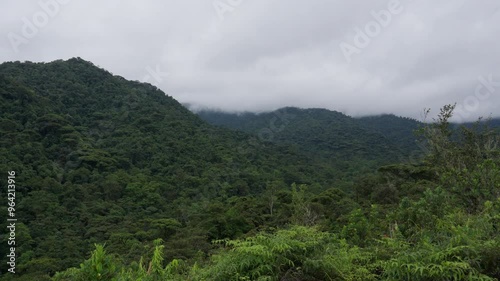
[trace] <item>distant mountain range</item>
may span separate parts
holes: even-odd
[[[418,138],[417,130],[426,124],[411,118],[397,116],[392,114],[354,118],[336,111],[315,108],[303,109],[292,107],[286,107],[272,112],[258,113],[245,112],[241,113],[230,113],[214,110],[202,110],[196,112],[202,119],[214,125],[250,133],[262,140],[283,145],[292,145],[299,151],[337,163],[344,160],[351,162],[355,160],[374,161],[380,164],[398,161],[405,162],[423,153],[424,149]],[[500,118],[488,120],[488,124],[493,127],[500,127]],[[475,123],[471,122],[464,125],[470,126]]]
[[[412,119],[390,115],[386,115],[358,118],[353,118],[336,111],[332,111],[324,109],[301,109],[293,107],[288,107],[271,112],[258,114],[250,113],[244,113],[240,114],[206,110],[197,112],[202,119],[213,125],[239,130],[253,134],[262,140],[283,145],[290,145],[307,154],[324,159],[337,164],[342,161],[372,163],[376,165],[404,160],[413,152],[419,150],[414,132],[423,124]]]

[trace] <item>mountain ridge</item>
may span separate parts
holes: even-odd
[[[196,112],[200,117],[211,124],[254,134],[264,138],[268,132],[272,137],[272,142],[287,144],[298,145],[301,150],[317,152],[327,158],[349,157],[349,162],[359,156],[350,152],[340,153],[343,148],[354,143],[361,143],[356,150],[362,150],[369,147],[373,155],[378,154],[374,157],[379,159],[382,154],[389,156],[386,163],[392,161],[397,161],[406,157],[413,151],[418,148],[415,143],[415,137],[412,131],[418,128],[420,123],[411,119],[387,116],[375,117],[353,118],[337,111],[315,108],[304,109],[293,107],[286,107],[276,111],[258,114],[252,113],[228,113],[217,111],[202,111]],[[397,126],[401,127],[400,120],[405,121],[410,125],[405,128],[406,135],[403,144],[397,134],[389,135]],[[296,116],[279,125],[274,125],[282,116]],[[369,155],[360,153],[364,160],[371,160]],[[375,121],[384,118],[392,122],[385,122],[385,129],[383,121]],[[338,153],[330,153],[337,150]],[[374,121],[370,124],[370,119]]]
[[[283,215],[268,216],[266,204],[261,203],[237,212],[231,211],[239,200],[253,200],[268,190],[271,183],[287,201],[291,183],[309,184],[317,193],[330,187],[341,178],[331,167],[287,148],[260,141],[254,142],[249,134],[218,128],[206,123],[175,100],[154,86],[124,79],[83,60],[77,59],[47,63],[27,63],[15,62],[0,64],[0,159],[0,169],[4,171],[16,171],[17,191],[17,214],[21,219],[19,236],[23,241],[19,250],[18,271],[29,280],[42,280],[39,274],[51,274],[68,267],[77,266],[94,243],[105,243],[126,259],[134,259],[157,238],[165,239],[169,248],[168,257],[193,257],[199,251],[208,252],[212,247],[210,240],[241,236],[251,230],[264,225],[283,224],[288,211],[285,203],[274,206],[274,213]],[[0,248],[1,262],[5,263],[7,250],[4,242]],[[0,195],[7,197],[6,190],[2,189]],[[6,207],[0,213],[6,217]]]

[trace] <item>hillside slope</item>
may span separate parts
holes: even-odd
[[[248,134],[212,127],[152,85],[128,81],[79,58],[69,60],[46,63],[13,62],[0,65],[0,171],[16,171],[16,207],[19,253],[17,270],[29,280],[43,280],[40,274],[51,274],[58,270],[77,265],[96,243],[105,243],[126,258],[136,258],[154,239],[161,238],[168,242],[170,257],[190,257],[201,251],[210,250],[210,240],[231,237],[237,237],[272,220],[275,225],[277,218],[264,218],[267,208],[264,202],[235,212],[237,199],[260,194],[269,188],[270,184],[286,193],[292,183],[314,184],[318,190],[331,186],[336,180],[335,171],[326,165],[307,158],[285,147],[281,148],[265,142],[254,143]],[[0,250],[2,264],[6,262],[7,243],[2,243]],[[7,217],[6,208],[2,208],[1,215]],[[6,197],[6,190],[2,189],[0,195]],[[0,226],[6,228],[4,220]]]

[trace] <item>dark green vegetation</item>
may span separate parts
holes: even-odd
[[[352,121],[338,112],[336,129],[330,129],[331,111],[291,109],[284,114],[296,115],[289,123],[286,118],[255,122],[249,133],[271,132],[277,143],[245,133],[211,126],[151,85],[127,81],[79,59],[46,64],[7,63],[0,65],[0,171],[16,170],[17,174],[17,263],[15,276],[2,274],[0,280],[210,280],[495,280],[500,278],[500,156],[497,134],[481,125],[453,130],[447,121],[453,107],[444,107],[438,122],[420,130],[428,154],[418,163],[405,163],[382,166],[376,171],[367,172],[373,165],[405,158],[410,153],[381,132],[385,127],[378,120]],[[2,232],[0,249],[1,263],[6,264],[6,235]],[[314,136],[323,126],[326,131],[325,136]],[[339,163],[350,165],[348,169],[339,169]],[[1,208],[2,219],[6,217],[6,208]],[[4,187],[0,195],[6,199]],[[294,142],[287,143],[286,135]]]
[[[290,146],[312,157],[326,161],[338,171],[342,171],[348,177],[356,176],[376,169],[381,165],[397,162],[406,161],[411,154],[421,155],[422,151],[415,140],[413,132],[422,124],[415,120],[388,115],[356,119],[345,115],[339,112],[322,109],[301,109],[290,107],[271,112],[258,114],[250,113],[233,114],[208,110],[197,112],[200,117],[211,124],[236,130],[240,130],[252,134],[257,141],[270,142],[279,145]]]

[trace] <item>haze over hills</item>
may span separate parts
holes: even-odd
[[[0,171],[15,171],[15,212],[1,207],[0,217],[16,217],[15,275],[1,275],[0,280],[40,281],[105,280],[147,281],[166,280],[340,280],[401,280],[402,276],[415,276],[416,280],[447,280],[449,276],[458,276],[456,280],[500,278],[498,220],[500,213],[500,158],[497,135],[490,131],[474,131],[466,126],[457,131],[445,121],[429,125],[392,115],[355,118],[331,110],[288,108],[261,114],[232,114],[204,111],[196,115],[153,85],[126,80],[79,58],[48,63],[12,62],[0,64]],[[426,139],[425,162],[410,161],[416,144],[410,134],[421,125]],[[8,234],[1,233],[0,261],[3,265],[12,260]],[[1,198],[11,198],[10,191],[2,187]],[[9,222],[1,220],[0,227],[6,229]],[[442,115],[451,112],[444,107]]]

